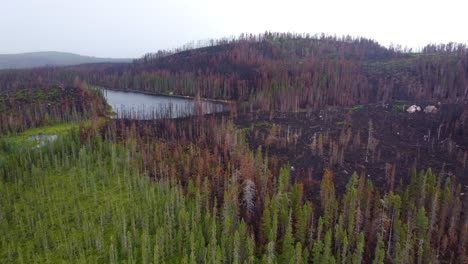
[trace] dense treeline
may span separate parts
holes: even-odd
[[[0,175],[1,237],[0,258],[6,262],[56,261],[105,262],[115,263],[124,260],[145,263],[194,263],[198,262],[215,263],[312,263],[463,263],[466,257],[466,242],[468,227],[465,196],[460,195],[461,189],[454,178],[430,170],[414,172],[408,184],[400,182],[392,192],[382,192],[364,175],[352,174],[342,194],[335,192],[335,180],[331,170],[324,170],[314,200],[304,197],[304,189],[312,187],[291,177],[291,170],[289,165],[276,165],[259,151],[253,152],[246,147],[242,132],[227,123],[217,137],[211,138],[208,129],[218,130],[223,127],[209,128],[212,120],[199,120],[204,124],[192,128],[194,138],[201,133],[207,137],[195,141],[189,140],[189,126],[178,126],[168,121],[161,121],[160,125],[151,129],[162,132],[161,137],[147,136],[136,123],[126,124],[122,121],[112,121],[100,129],[84,127],[59,141],[43,148],[36,149],[3,141],[0,145],[2,156]],[[169,137],[176,137],[186,134],[187,140],[169,141]]]

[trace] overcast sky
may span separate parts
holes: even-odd
[[[373,39],[387,46],[392,43],[415,48],[421,47],[428,43],[440,43],[455,42],[468,43],[468,5],[462,0],[446,0],[442,1],[424,0],[329,0],[325,1],[301,0],[135,0],[0,0],[0,53],[15,53],[35,51],[62,51],[102,57],[139,57],[148,52],[178,47],[190,41],[224,37],[246,33],[257,33],[271,31],[305,33],[323,33],[341,35],[361,36]]]

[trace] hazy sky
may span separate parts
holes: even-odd
[[[259,33],[267,30],[272,31],[307,33],[348,34],[352,36],[362,36],[374,39],[384,45],[392,43],[415,48],[421,47],[428,43],[445,43],[450,41],[468,43],[468,4],[463,0],[342,0],[320,1],[308,0],[178,0],[0,0],[0,53],[16,53],[34,51],[63,51],[102,57],[140,57],[144,53],[181,46],[187,42],[236,35],[243,33]]]

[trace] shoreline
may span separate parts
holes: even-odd
[[[99,86],[95,86],[99,88],[115,91],[126,92],[142,93],[143,94],[161,96],[178,98],[185,99],[196,100],[196,98],[192,96],[176,95],[175,94],[171,95],[153,92],[135,90],[131,89],[126,90],[120,89],[110,88]],[[200,100],[209,102],[213,102],[227,104],[231,104],[236,103],[235,101],[225,100],[220,99],[200,98]]]

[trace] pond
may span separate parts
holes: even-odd
[[[203,100],[196,100],[171,96],[157,95],[135,92],[118,91],[109,89],[101,88],[104,96],[108,103],[116,114],[115,118],[123,118],[145,120],[164,118],[176,118],[190,116],[200,112],[203,114],[222,112],[226,110],[226,105],[221,103]]]
[[[28,137],[29,140],[46,141],[52,141],[56,140],[58,136],[55,134],[44,134],[40,133],[38,134],[32,135]]]
[[[46,134],[40,133],[38,134],[32,135],[28,137],[28,140],[34,141],[38,143],[37,145],[33,147],[33,149],[40,148],[44,146],[49,142],[55,141],[58,137],[58,135],[54,134]]]

